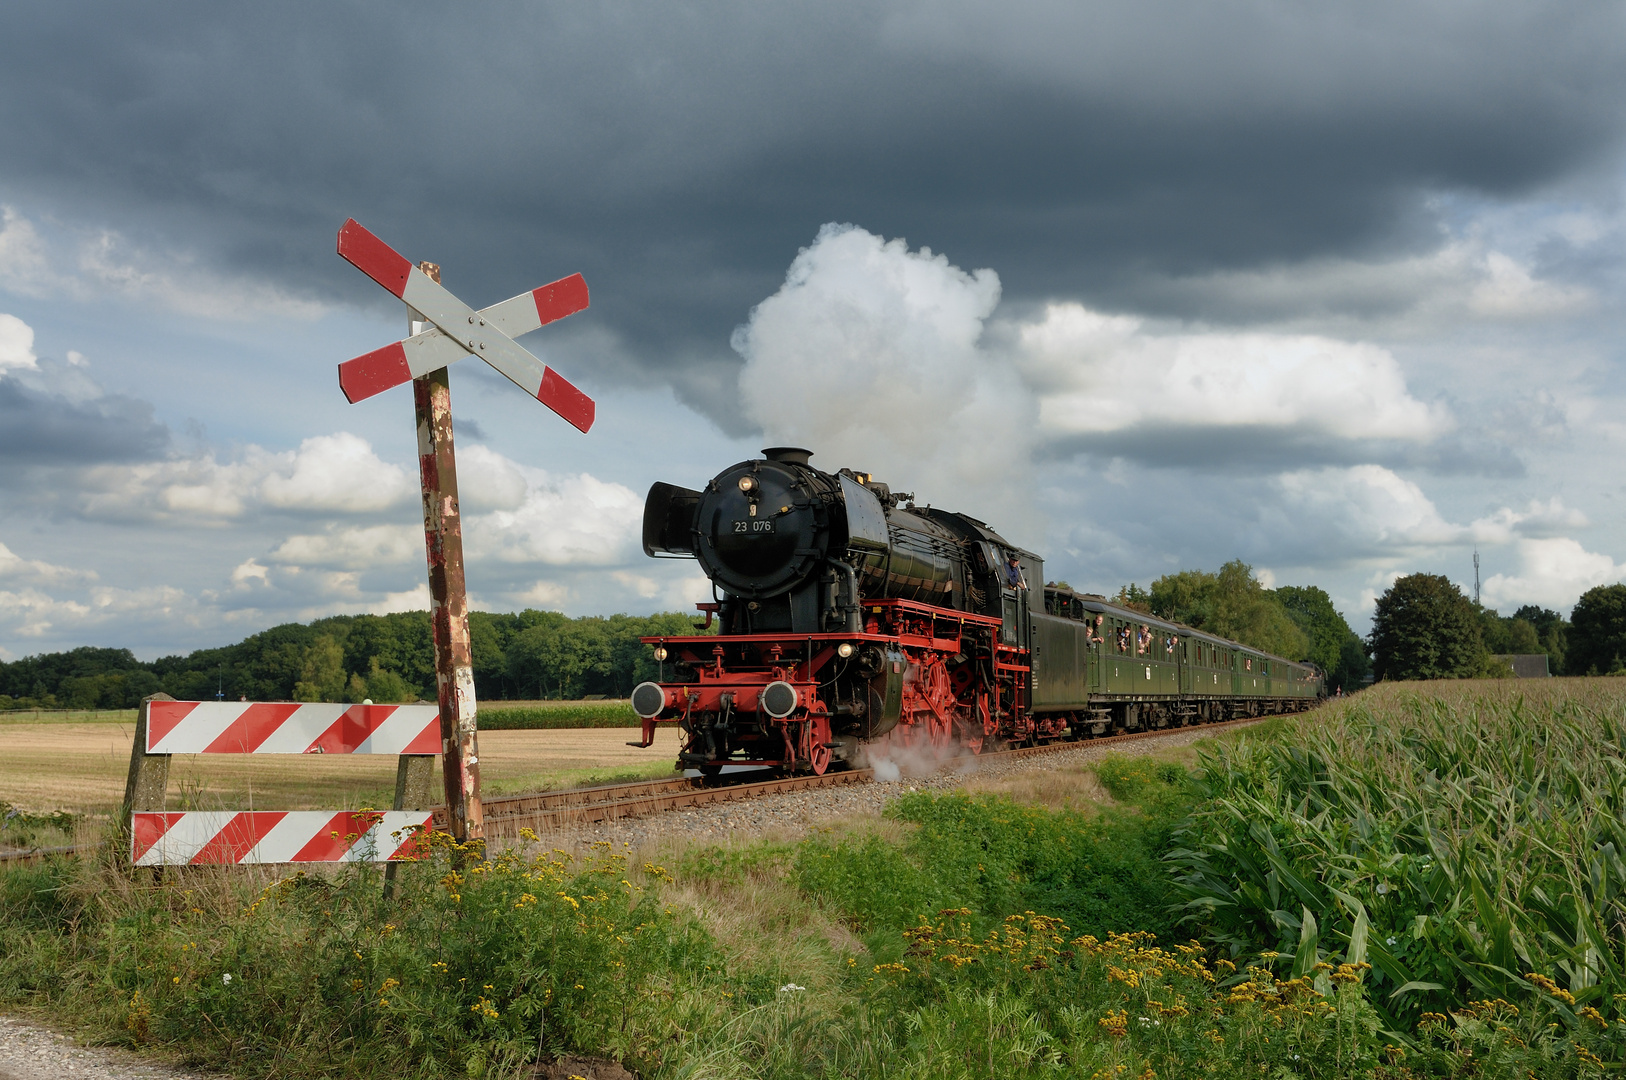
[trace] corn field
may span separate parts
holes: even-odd
[[[1298,730],[1267,742],[1244,739],[1203,756],[1202,799],[1169,853],[1188,924],[1238,957],[1262,955],[1295,976],[1312,974],[1318,962],[1371,963],[1371,997],[1397,1028],[1479,1001],[1533,1003],[1566,1027],[1615,1015],[1626,991],[1626,679],[1556,679],[1543,682],[1499,681],[1384,684],[1294,721]]]

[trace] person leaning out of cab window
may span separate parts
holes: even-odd
[[[1013,553],[1009,556],[1006,567],[1007,585],[1012,588],[1024,589],[1028,587],[1023,575],[1018,555]]]

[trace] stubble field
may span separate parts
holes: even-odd
[[[135,726],[133,713],[103,713],[93,719],[88,713],[61,720],[11,719],[0,713],[0,801],[35,815],[64,811],[94,817],[110,813],[122,800]],[[170,809],[349,809],[387,806],[394,792],[396,757],[366,755],[177,755],[171,760]],[[679,748],[674,730],[659,732],[654,746],[642,749],[624,745],[637,734],[635,729],[605,728],[481,731],[480,744],[483,788],[490,795],[514,793],[613,779],[660,775],[668,772]]]

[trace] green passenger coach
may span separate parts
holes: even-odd
[[[1077,733],[1102,734],[1117,730],[1138,730],[1302,711],[1325,693],[1323,674],[1312,665],[1291,661],[1235,642],[1063,587],[1044,588],[1044,611],[1032,613],[1033,712],[1047,720],[1046,728],[1064,725]]]

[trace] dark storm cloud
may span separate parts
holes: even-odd
[[[1392,468],[1422,469],[1435,474],[1508,478],[1524,477],[1526,465],[1504,443],[1455,433],[1424,444],[1388,439],[1349,439],[1314,425],[1179,425],[1143,424],[1118,431],[1067,436],[1042,444],[1038,457],[1056,462],[1078,457],[1108,460],[1116,458],[1156,468],[1175,468],[1194,472],[1261,476],[1295,469],[1372,463]]]
[[[1620,142],[1626,45],[1621,5],[1398,3],[1291,9],[1240,1],[1215,4],[990,5],[834,3],[799,7],[722,3],[682,5],[27,5],[11,10],[0,46],[0,193],[202,250],[227,267],[276,276],[291,291],[359,299],[384,296],[332,255],[334,229],[352,214],[411,256],[439,260],[456,291],[481,304],[579,268],[593,285],[594,307],[570,334],[611,330],[626,346],[601,379],[663,378],[714,413],[731,384],[727,332],[779,284],[791,256],[827,221],[849,221],[949,253],[959,266],[996,268],[1013,301],[1067,295],[1105,306],[1169,306],[1144,287],[1153,278],[1303,258],[1429,246],[1421,198],[1435,189],[1514,195],[1601,162]]]
[[[169,428],[155,420],[152,404],[122,395],[99,395],[86,401],[27,386],[15,376],[0,375],[0,471],[9,471],[19,466],[74,465],[147,460],[161,455],[170,446]]]

